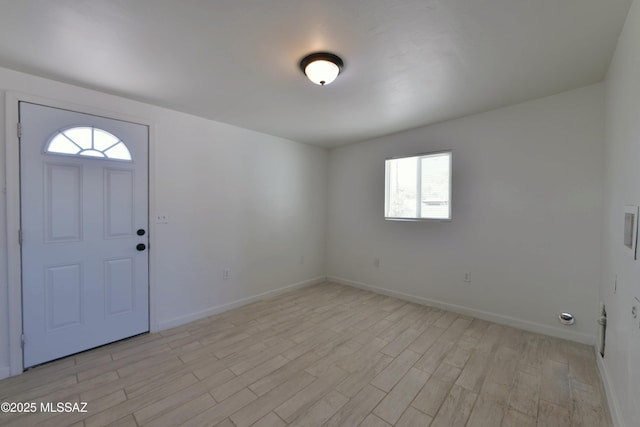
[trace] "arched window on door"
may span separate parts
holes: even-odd
[[[49,141],[45,149],[45,153],[83,156],[88,157],[126,161],[132,161],[131,153],[124,142],[112,134],[102,129],[94,127],[73,127],[57,132]]]

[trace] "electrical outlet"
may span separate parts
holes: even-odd
[[[471,281],[471,279],[470,272],[465,272],[464,277],[464,282],[470,283]]]
[[[378,268],[380,265],[380,259],[378,258],[374,258],[373,263],[374,267]]]
[[[223,280],[229,280],[231,276],[230,270],[228,269],[224,269],[223,272]]]

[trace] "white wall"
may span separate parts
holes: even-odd
[[[625,204],[640,205],[640,3],[636,0],[631,7],[606,79],[606,129],[604,222],[603,237],[603,272],[600,293],[601,300],[606,304],[608,314],[607,343],[603,372],[609,388],[609,396],[614,398],[611,405],[620,425],[637,426],[640,421],[640,322],[631,316],[631,309],[634,304],[640,309],[640,302],[634,302],[634,297],[640,298],[640,260],[634,261],[623,249],[622,239],[623,221],[623,209]],[[617,291],[613,288],[617,273]]]
[[[600,272],[600,233],[602,202],[604,119],[604,87],[600,84],[558,95],[335,149],[330,152],[327,260],[327,275],[340,282],[378,289],[390,294],[410,296],[419,301],[440,305],[495,321],[510,322],[520,327],[591,343],[597,331],[598,287]],[[449,222],[399,222],[383,220],[384,192],[384,158],[453,149],[453,220]],[[561,311],[573,312],[577,320],[573,327],[560,326],[558,316]],[[471,272],[471,283],[464,283],[464,272]],[[380,258],[380,267],[374,267],[374,258]]]
[[[3,97],[0,107],[0,132],[3,142],[0,146],[0,176],[5,178],[5,119],[4,94],[10,90],[143,118],[154,123],[151,160],[155,178],[151,183],[151,213],[169,213],[170,224],[152,224],[152,290],[157,315],[155,327],[167,328],[243,302],[252,297],[291,285],[308,283],[324,276],[327,151],[321,149],[160,108],[0,68],[0,92]],[[9,374],[8,345],[6,191],[0,197],[0,378]],[[222,270],[231,269],[231,280],[222,281]],[[9,235],[15,238],[15,229]]]

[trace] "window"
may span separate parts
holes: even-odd
[[[125,143],[111,133],[95,127],[74,127],[59,132],[52,137],[47,145],[45,152],[55,154],[72,155],[128,161],[132,160],[131,154]]]
[[[385,219],[396,220],[451,220],[451,173],[452,155],[451,151],[400,158],[387,159],[385,163]]]

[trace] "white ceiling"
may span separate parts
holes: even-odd
[[[328,147],[337,146],[568,90],[603,80],[631,0],[119,0],[0,0],[0,66],[115,94],[290,139]],[[321,87],[310,83],[298,68],[300,58],[318,49],[331,51],[344,58],[345,70],[331,86]]]

